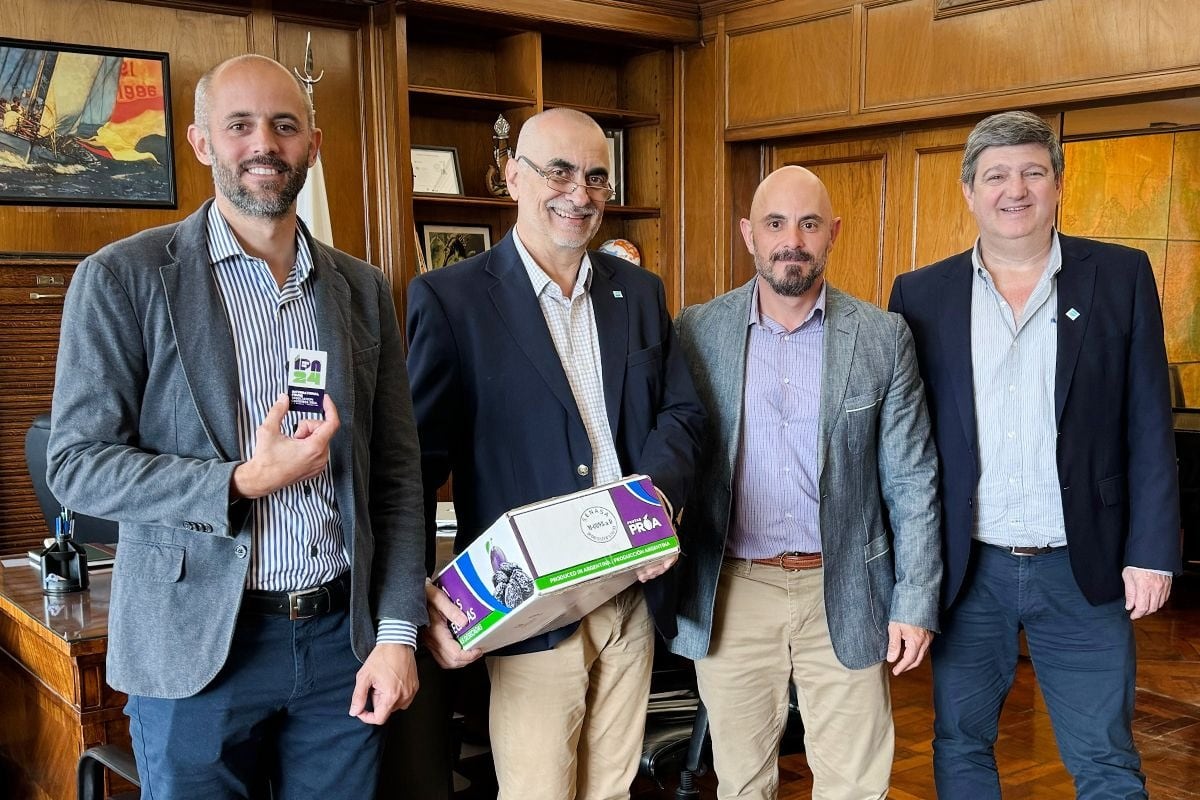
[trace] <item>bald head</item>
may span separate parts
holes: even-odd
[[[296,92],[307,112],[307,121],[310,128],[315,127],[315,113],[307,93],[297,78],[282,65],[273,59],[257,54],[244,54],[227,59],[208,70],[197,82],[194,101],[194,124],[205,131],[209,129],[210,98],[215,85],[219,85],[227,72],[236,78],[262,70],[269,72],[282,72],[295,86]]]
[[[571,108],[552,108],[533,116],[522,126],[518,138],[516,151],[518,155],[529,155],[527,151],[537,151],[543,148],[546,140],[564,136],[571,139],[583,137],[597,137],[604,139],[603,129],[587,114]]]
[[[820,179],[809,170],[799,166],[789,165],[772,172],[758,186],[753,197],[749,219],[741,219],[741,231],[748,250],[752,255],[760,278],[773,293],[781,297],[801,297],[820,284],[829,253],[840,229],[840,219],[834,216],[828,191]]]

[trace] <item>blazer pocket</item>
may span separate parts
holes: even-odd
[[[881,398],[879,390],[871,393],[856,395],[845,400],[844,404],[847,444],[849,451],[856,454],[863,452],[875,429]]]
[[[352,362],[354,366],[358,366],[377,361],[380,348],[379,344],[374,345],[357,351],[352,354]]]
[[[895,581],[895,571],[890,537],[884,533],[869,541],[863,548],[870,612],[877,631],[881,633],[886,630],[889,619],[889,614]]]
[[[1126,475],[1117,475],[1098,481],[1098,487],[1101,500],[1104,505],[1109,507],[1121,505],[1126,502]]]
[[[127,577],[151,582],[170,583],[179,581],[182,575],[184,559],[184,548],[180,546],[154,543],[122,538],[118,546],[118,563],[121,570]]]
[[[627,358],[627,368],[632,368],[645,363],[651,362],[660,361],[662,356],[662,343],[631,353]]]

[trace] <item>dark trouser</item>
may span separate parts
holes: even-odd
[[[193,697],[171,700],[131,695],[126,711],[145,800],[259,798],[268,779],[274,800],[331,800],[335,798],[373,798],[382,736],[379,729],[347,715],[359,664],[350,647],[349,614],[343,610],[293,622],[285,616],[240,614],[228,660],[213,682]]]
[[[1083,596],[1074,580],[1066,549],[1038,556],[1015,556],[1000,549],[976,543],[972,570],[957,601],[943,617],[941,634],[934,639],[932,649],[935,713],[934,761],[936,786],[940,800],[997,800],[1001,795],[994,750],[1001,709],[1013,682],[1018,652],[1018,630],[1023,627],[1034,669],[1048,709],[1062,760],[1073,777],[1079,800],[1131,800],[1148,797],[1130,727],[1134,703],[1135,652],[1132,625],[1122,599],[1092,607]]]

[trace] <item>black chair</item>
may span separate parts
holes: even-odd
[[[140,785],[134,756],[127,749],[113,745],[99,745],[87,749],[80,757],[77,767],[77,800],[102,800],[105,796],[104,777],[106,770],[110,770],[136,786]]]
[[[47,482],[47,446],[50,433],[50,413],[46,412],[36,416],[26,434],[25,443],[25,456],[30,478],[47,527],[46,537],[54,534],[53,521],[59,514],[62,506],[52,493]],[[118,541],[118,524],[114,521],[79,514],[75,515],[75,539],[80,542],[101,543],[114,543]]]

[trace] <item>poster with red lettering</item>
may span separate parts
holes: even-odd
[[[176,207],[176,192],[171,130],[169,65],[166,53],[0,39],[0,203],[28,205],[136,206]]]

